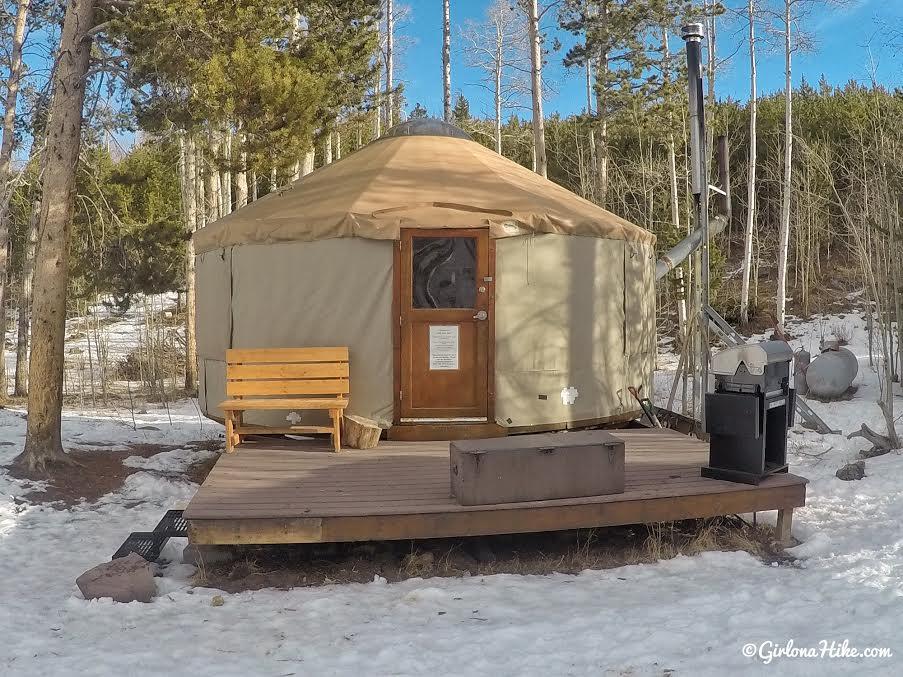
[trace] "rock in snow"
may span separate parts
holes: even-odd
[[[844,481],[861,480],[865,475],[865,463],[862,459],[853,463],[849,463],[837,470],[836,477]]]
[[[128,556],[103,563],[87,571],[77,578],[76,583],[86,599],[92,599],[109,597],[118,602],[150,602],[157,591],[149,562],[134,552]]]

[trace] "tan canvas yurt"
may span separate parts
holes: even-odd
[[[395,437],[445,438],[564,428],[629,419],[638,413],[627,387],[651,386],[654,352],[654,235],[585,200],[475,142],[453,126],[430,120],[404,123],[362,149],[256,201],[196,232],[197,330],[201,407],[210,418],[223,418],[217,407],[225,392],[225,351],[229,348],[347,346],[350,350],[350,413],[378,420]],[[285,413],[269,413],[263,423],[284,421]],[[298,412],[304,421],[317,417],[317,412]]]

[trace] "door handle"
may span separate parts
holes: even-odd
[[[484,321],[488,318],[488,314],[486,310],[479,310],[472,318],[480,321]]]

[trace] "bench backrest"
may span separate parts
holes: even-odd
[[[230,349],[226,351],[227,373],[226,391],[229,397],[289,396],[346,397],[349,392],[349,355],[347,347],[316,347],[312,348],[242,349]]]

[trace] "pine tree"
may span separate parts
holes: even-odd
[[[455,125],[461,127],[470,121],[471,117],[469,103],[466,97],[461,93],[459,93],[454,106],[452,114],[452,119]]]
[[[428,118],[429,114],[427,110],[421,103],[417,102],[412,110],[408,116],[409,119],[414,120]]]
[[[185,138],[183,185],[185,231],[191,234],[197,226],[198,214],[194,201],[200,192],[194,167],[195,144],[208,143],[200,149],[213,161],[206,171],[219,173],[219,216],[232,212],[232,185],[235,177],[236,207],[246,200],[246,175],[250,172],[284,172],[296,178],[302,174],[299,158],[310,158],[316,134],[330,142],[337,118],[344,112],[361,107],[375,68],[369,56],[376,49],[380,0],[236,0],[225,12],[221,3],[210,0],[186,0],[175,5],[167,0],[149,0],[133,7],[117,25],[118,43],[130,59],[129,72],[139,121],[148,130],[170,134],[173,128]],[[186,391],[194,391],[194,256],[189,242],[185,262],[188,316],[186,322]],[[208,135],[195,133],[206,128]]]
[[[597,168],[595,198],[601,205],[606,203],[609,180],[609,121],[621,111],[634,105],[636,99],[650,101],[660,97],[663,80],[660,69],[657,73],[653,67],[661,62],[665,42],[655,39],[655,33],[672,28],[677,18],[688,11],[687,4],[676,0],[566,0],[560,11],[560,27],[583,39],[566,53],[564,60],[566,66],[586,66],[589,62],[595,66],[594,89],[595,96],[594,137]]]

